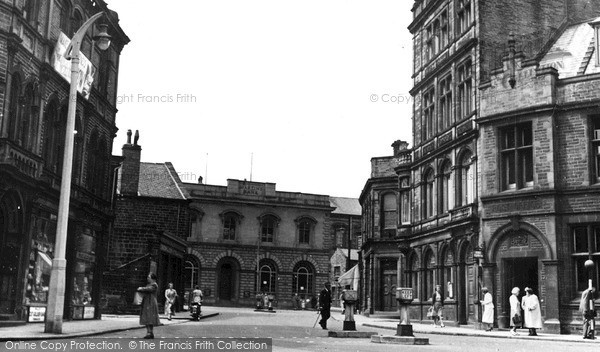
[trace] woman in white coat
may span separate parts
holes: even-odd
[[[529,329],[529,336],[537,336],[536,329],[542,329],[542,324],[541,309],[538,297],[534,294],[532,288],[525,288],[526,296],[522,300],[522,306],[524,313],[524,327]]]
[[[494,308],[493,299],[491,293],[489,293],[487,288],[483,286],[482,291],[484,295],[484,300],[480,301],[483,309],[482,323],[489,325],[486,331],[492,331],[493,327],[494,315]]]
[[[520,289],[518,287],[514,287],[511,292],[512,293],[509,300],[510,304],[510,320],[511,334],[514,336],[520,335],[516,331],[522,324],[521,304],[518,297],[520,293]],[[515,322],[516,319],[520,322]]]

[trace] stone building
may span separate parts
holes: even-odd
[[[333,246],[332,225],[330,218],[332,209],[329,196],[277,191],[274,184],[229,179],[226,186],[187,183],[183,186],[189,194],[192,219],[187,261],[186,273],[198,273],[189,279],[186,290],[198,283],[203,291],[206,303],[218,305],[254,305],[256,294],[262,292],[274,294],[278,307],[293,307],[292,297],[297,294],[303,299],[314,300],[325,281],[329,281],[330,261]]]
[[[582,289],[586,284],[583,266],[585,259],[598,257],[598,242],[597,135],[598,78],[591,21],[600,15],[600,3],[580,0],[557,1],[503,0],[488,2],[474,0],[434,1],[416,0],[413,7],[414,18],[409,27],[414,39],[413,146],[403,154],[405,162],[392,166],[397,176],[397,186],[388,191],[407,192],[410,202],[398,202],[398,214],[407,214],[407,220],[398,219],[395,234],[391,228],[388,243],[377,249],[376,244],[387,241],[377,216],[385,213],[384,202],[370,191],[374,178],[369,179],[361,197],[363,209],[363,229],[366,233],[363,255],[366,275],[372,275],[365,285],[367,301],[373,311],[386,309],[377,299],[382,269],[377,267],[376,257],[396,258],[397,281],[403,286],[413,287],[415,298],[410,309],[411,319],[424,321],[435,285],[443,286],[446,319],[453,324],[479,324],[481,289],[485,285],[493,292],[498,327],[508,326],[508,296],[513,286],[532,287],[542,300],[542,315],[547,332],[568,332],[582,323],[575,310]]]
[[[358,268],[358,250],[361,244],[361,208],[358,199],[354,198],[334,197],[330,197],[331,206],[335,209],[331,213],[331,219],[333,235],[333,246],[335,250],[331,256],[330,261],[331,265],[330,272],[330,280],[332,287],[332,297],[336,306],[339,306],[339,296],[342,289],[348,285],[357,284],[352,289],[358,290],[360,274],[360,268]],[[338,279],[343,275],[347,278],[344,284],[339,284]],[[348,273],[349,270],[353,272]]]
[[[508,37],[508,55],[504,57],[503,66],[491,72],[490,78],[480,84],[480,167],[481,241],[484,245],[482,282],[490,288],[497,300],[496,309],[499,327],[508,327],[510,311],[508,300],[511,288],[530,286],[540,297],[545,331],[568,333],[581,328],[581,315],[578,311],[581,292],[588,287],[588,279],[592,278],[596,288],[599,282],[600,244],[600,86],[599,42],[594,37],[600,28],[600,17],[593,21],[569,22],[558,30],[544,52],[537,56],[528,56],[516,50],[514,37]],[[594,268],[590,273],[583,265],[588,258],[594,260]]]
[[[190,230],[190,210],[186,191],[181,185],[181,180],[171,163],[155,163],[141,162],[141,147],[138,143],[139,134],[137,130],[132,144],[130,131],[128,131],[128,141],[122,148],[122,163],[119,169],[117,186],[114,204],[115,219],[112,233],[110,237],[102,290],[103,312],[119,313],[132,312],[134,308],[131,304],[136,288],[145,284],[148,273],[153,272],[157,274],[160,293],[166,288],[171,281],[178,292],[184,292],[185,280],[182,274],[186,265],[185,258],[187,251],[187,240]],[[159,294],[158,299],[160,304],[164,304],[164,296]],[[183,300],[179,300],[177,308],[182,308]]]
[[[0,2],[0,120],[0,320],[43,321],[48,297],[47,293],[54,250],[69,90],[69,62],[62,55],[71,37],[89,17],[103,10],[107,15],[98,23],[106,23],[113,42],[106,52],[93,45],[92,37],[98,28],[90,29],[83,41],[80,67],[85,68],[85,82],[79,91],[76,108],[71,198],[68,228],[64,319],[97,318],[106,243],[112,220],[111,200],[114,165],[111,161],[112,140],[116,132],[116,92],[120,54],[129,40],[120,26],[117,14],[108,9],[105,1],[23,0]]]

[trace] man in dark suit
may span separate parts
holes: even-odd
[[[593,329],[595,324],[594,319],[596,315],[595,309],[593,307],[594,295],[595,291],[595,287],[591,287],[583,291],[581,298],[580,305],[580,311],[583,315],[583,339],[593,339],[595,338]]]
[[[319,298],[319,308],[321,316],[321,319],[319,323],[323,329],[327,329],[327,321],[330,316],[330,310],[332,301],[331,294],[331,287],[329,282],[325,282],[324,289],[320,291]]]

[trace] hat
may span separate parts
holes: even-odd
[[[520,291],[519,287],[514,287],[511,292],[513,294],[518,294]]]
[[[531,287],[527,287],[523,290],[526,292],[533,293],[533,289],[529,288]]]
[[[480,290],[484,291],[488,291],[488,288],[486,287],[482,287],[482,289]]]

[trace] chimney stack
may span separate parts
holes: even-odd
[[[140,170],[141,148],[138,144],[139,136],[139,131],[136,129],[134,140],[134,144],[131,143],[132,130],[128,130],[127,135],[127,143],[122,148],[122,155],[124,158],[122,165],[120,187],[120,191],[122,195],[131,195],[138,196],[138,191]]]
[[[394,157],[398,157],[400,153],[407,150],[408,146],[408,142],[400,140],[396,140],[392,145],[393,149],[393,155]]]

